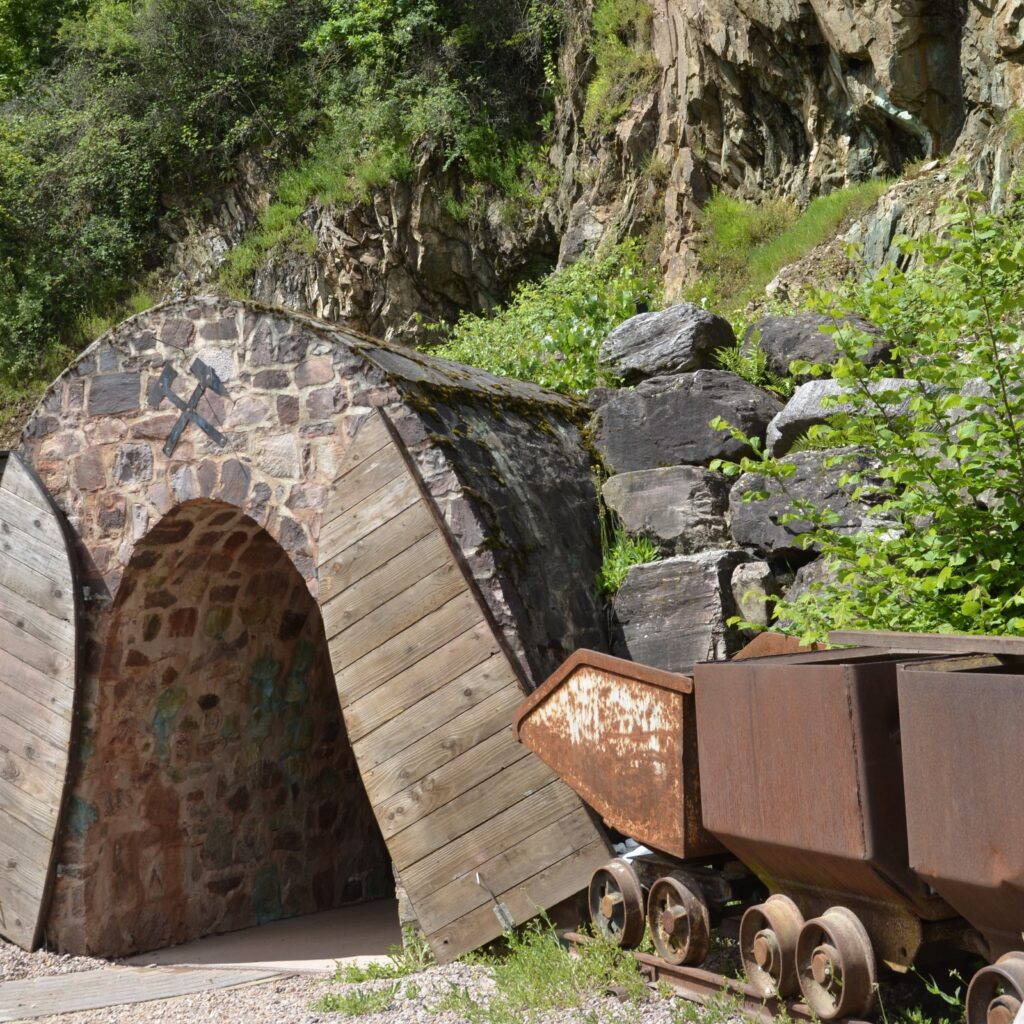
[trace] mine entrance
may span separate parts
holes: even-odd
[[[136,952],[394,893],[390,862],[360,778],[342,720],[319,608],[285,550],[270,534],[234,506],[202,499],[177,506],[137,543],[117,596],[102,668],[98,720],[93,726],[93,755],[104,765],[94,802],[78,809],[96,845],[92,884],[87,887],[89,945],[110,954]]]

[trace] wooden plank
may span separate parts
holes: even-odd
[[[446,692],[421,707],[416,714],[425,716],[427,727],[446,722],[450,716],[446,701],[453,697],[461,701],[462,697],[481,699],[515,677],[501,653],[486,624],[480,623],[473,629],[468,631],[389,681],[387,685],[359,698],[345,708],[345,719],[350,741],[357,742],[422,701],[426,697],[452,685],[453,694]]]
[[[476,694],[465,695],[461,703],[462,712],[439,726],[415,713],[396,719],[377,730],[360,743],[359,761],[365,785],[372,800],[380,802],[418,781],[433,770],[508,726],[509,710],[522,698],[522,690],[517,683],[504,687],[496,693],[482,699]],[[425,697],[424,704],[434,704],[433,700]],[[413,741],[407,738],[411,732]]]
[[[30,829],[51,843],[53,838],[53,826],[52,809],[49,802],[45,797],[41,798],[22,788],[14,781],[9,780],[0,775],[0,803],[6,812]]]
[[[465,872],[417,902],[415,906],[419,926],[427,933],[435,932],[478,907],[491,903],[491,894],[503,893],[534,876],[537,863],[552,864],[570,857],[578,850],[593,842],[593,824],[586,812],[580,808],[524,838],[481,865]]]
[[[76,600],[74,571],[58,511],[21,461],[13,455],[6,462],[0,482],[0,773],[0,862],[6,866],[0,874],[0,933],[29,949],[38,941],[47,900],[67,767],[76,676]]]
[[[383,836],[387,839],[442,807],[451,801],[530,755],[529,751],[514,740],[509,726],[439,767],[403,791],[383,801],[375,802],[371,799]]]
[[[463,873],[483,864],[499,851],[580,807],[580,800],[563,782],[555,781],[516,803],[446,846],[400,871],[402,881],[410,893],[431,892]]]
[[[67,691],[73,688],[72,681],[75,660],[73,651],[61,650],[24,628],[28,621],[19,617],[14,622],[7,618],[0,608],[0,650],[6,653],[15,662],[29,667],[57,684],[61,703],[67,703]],[[14,666],[10,660],[0,658],[0,678],[4,678]],[[5,594],[0,591],[0,601],[4,600]],[[40,613],[39,619],[45,617]]]
[[[398,477],[408,473],[406,464],[397,448],[389,440],[369,457],[347,470],[336,482],[330,498],[326,506],[323,523],[328,523],[340,516]]]
[[[427,818],[417,821],[389,839],[388,848],[399,872],[441,848],[446,847],[477,826],[512,807],[552,782],[555,778],[550,768],[534,755],[516,763],[498,775],[468,790],[436,810]],[[502,834],[502,842],[515,842],[523,829],[533,827],[528,817],[516,822],[509,822]]]
[[[451,557],[444,540],[436,531],[397,555],[342,593],[322,604],[326,635],[332,637],[353,625],[435,571],[451,563]]]
[[[516,924],[522,924],[537,916],[541,909],[551,906],[575,892],[585,888],[591,873],[609,857],[606,845],[598,839],[584,848],[507,891],[495,895]],[[427,937],[439,961],[445,964],[458,956],[461,950],[474,949],[500,936],[505,930],[494,912],[493,902],[476,909]]]
[[[332,664],[336,673],[342,672],[350,665],[412,626],[436,609],[466,591],[466,583],[457,565],[449,561],[352,625],[330,637]]]
[[[72,603],[72,596],[66,583],[58,583],[46,575],[5,556],[0,556],[0,585],[6,593],[17,592],[22,599],[30,604],[55,615],[73,617],[70,610]],[[69,609],[62,613],[58,609]]]
[[[35,536],[48,547],[58,552],[63,552],[65,548],[65,538],[59,522],[50,510],[40,509],[38,505],[4,487],[0,491],[0,522],[11,522]]]
[[[78,973],[74,976],[42,977],[4,983],[0,988],[0,1021],[20,1021],[193,995],[208,991],[261,983],[287,976],[280,971],[272,969],[256,970],[249,968],[140,967],[116,966]],[[152,1011],[152,1017],[164,1019],[169,1011],[162,1006]],[[104,1019],[115,1019],[118,1014],[104,1014]]]
[[[870,631],[842,630],[829,633],[829,642],[835,645],[854,645],[879,648],[899,653],[970,654],[975,653],[999,654],[1019,657],[1024,656],[1024,639],[1012,637],[982,636],[965,634],[904,633],[889,631]]]
[[[472,595],[466,590],[445,604],[354,663],[342,672],[336,672],[336,682],[343,707],[347,707],[354,700],[391,679],[454,638],[480,624],[480,610]]]
[[[22,593],[10,590],[0,582],[0,618],[25,631],[60,652],[73,655],[75,650],[76,636],[75,622],[68,608],[59,614],[44,609],[35,604]]]
[[[409,547],[437,530],[436,523],[425,502],[418,502],[347,548],[337,556],[322,564],[318,570],[320,600],[323,604],[344,591]]]
[[[382,447],[394,443],[380,413],[375,411],[368,416],[358,427],[355,435],[344,452],[341,477],[346,475],[363,462],[373,457]]]
[[[15,562],[23,568],[44,575],[62,588],[70,588],[72,581],[66,555],[42,543],[31,533],[7,521],[0,521],[0,557]],[[17,573],[14,578],[14,589],[21,589],[17,582],[18,578]]]
[[[12,666],[8,666],[0,677],[0,720],[4,719],[19,725],[35,737],[46,742],[59,749],[66,745],[70,727],[71,711],[67,706],[54,705],[48,706],[33,699],[9,681]],[[24,672],[25,666],[17,666]]]
[[[328,562],[357,541],[375,530],[382,524],[422,499],[414,481],[407,475],[402,475],[380,488],[354,507],[321,527],[319,541],[321,564]]]

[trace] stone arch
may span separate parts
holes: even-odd
[[[55,882],[46,938],[63,951],[106,954],[150,947],[165,940],[103,914],[101,875],[117,847],[99,838],[120,827],[117,801],[105,792],[116,763],[103,760],[113,738],[131,747],[139,739],[117,734],[121,678],[129,667],[146,675],[146,624],[157,609],[138,608],[140,568],[159,594],[152,567],[144,568],[161,536],[172,536],[186,517],[230,515],[287,557],[311,598],[319,597],[318,564],[334,554],[322,550],[321,533],[369,422],[385,424],[469,581],[522,682],[535,685],[575,647],[603,645],[593,583],[600,559],[597,502],[578,407],[558,395],[379,342],[292,313],[214,298],[174,301],[128,320],[92,345],[52,386],[24,431],[20,453],[34,468],[69,523],[83,570],[82,666],[75,689],[78,714],[70,755],[67,816],[57,845]],[[155,919],[152,928],[178,937],[243,919],[240,906],[217,923]],[[149,882],[137,888],[136,907],[152,907]],[[198,713],[176,709],[173,695],[168,708],[202,728]],[[141,719],[125,715],[121,730],[128,734]],[[171,629],[169,603],[158,629]],[[143,643],[117,648],[129,634]],[[205,878],[201,856],[193,869]]]
[[[92,872],[84,892],[86,945],[111,955],[182,942],[210,933],[228,931],[389,893],[389,859],[358,774],[339,710],[320,612],[303,579],[280,544],[238,508],[207,498],[178,504],[136,543],[112,608],[99,671],[99,699],[91,736],[99,763],[77,794],[78,822]]]

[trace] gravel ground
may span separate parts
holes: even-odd
[[[333,981],[330,975],[297,975],[263,983],[157,1001],[38,1018],[33,1024],[151,1024],[168,1021],[177,1024],[337,1024],[352,1019],[367,1024],[463,1024],[465,1018],[458,1012],[438,1007],[455,989],[483,1002],[494,987],[486,967],[458,963],[431,968],[401,980],[387,1010],[352,1017],[313,1008],[326,993],[370,992],[390,989],[397,982],[377,981],[348,986]],[[580,1009],[552,1011],[537,1024],[675,1024],[680,1021],[678,1001],[655,996],[640,1007],[624,1004],[612,997],[597,994]],[[5,971],[2,980],[64,974],[106,966],[106,961],[83,958],[62,957],[43,952],[29,954],[0,943],[0,963]]]
[[[78,957],[57,954],[42,950],[32,953],[28,953],[21,949],[0,939],[0,982],[67,974],[96,969],[110,965],[110,961],[87,957]]]

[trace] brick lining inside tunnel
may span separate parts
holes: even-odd
[[[85,848],[84,914],[75,914],[88,950],[124,954],[392,893],[389,859],[363,788],[342,722],[319,607],[286,553],[270,535],[238,509],[216,501],[200,500],[178,505],[136,545],[117,598],[101,668],[99,705],[88,742],[100,770],[89,771],[70,812],[70,830]]]

